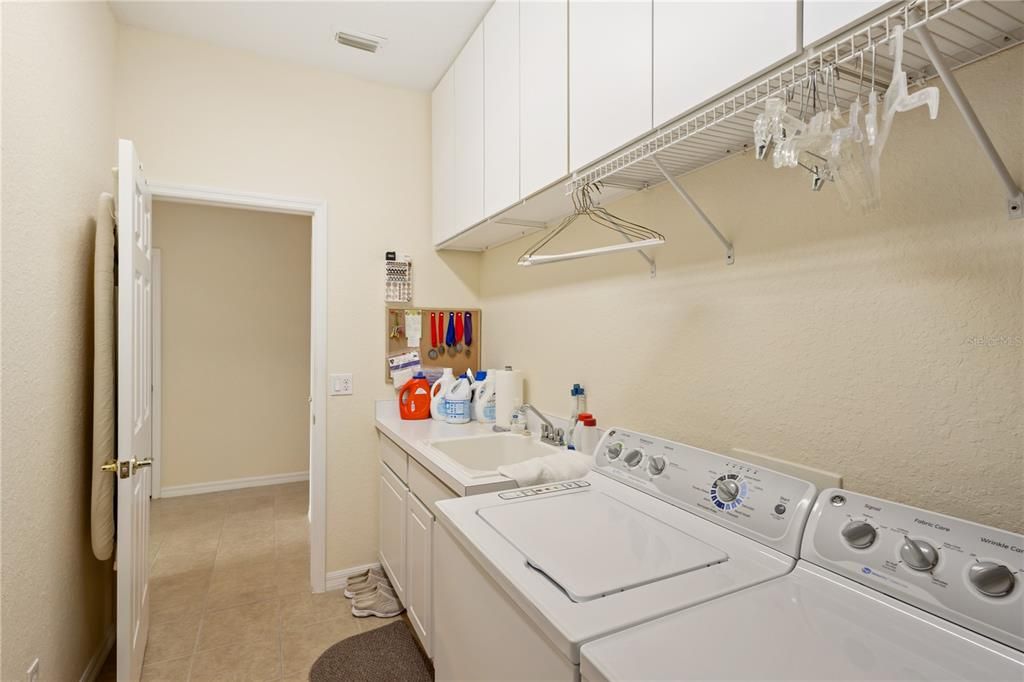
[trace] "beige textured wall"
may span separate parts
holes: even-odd
[[[112,564],[98,562],[92,555],[89,532],[91,438],[92,256],[98,193],[112,190],[111,167],[116,163],[114,127],[114,69],[116,25],[105,3],[3,4],[2,139],[2,323],[3,427],[2,536],[3,573],[0,588],[2,619],[2,680],[22,680],[32,660],[39,656],[41,680],[78,680],[102,642],[112,621]]]
[[[339,73],[319,70],[143,30],[121,27],[118,44],[118,135],[135,140],[150,180],[327,200],[329,229],[328,370],[354,373],[354,396],[328,398],[327,455],[327,571],[336,570],[372,561],[377,554],[376,491],[376,441],[373,423],[373,400],[394,396],[383,376],[383,256],[390,249],[408,252],[414,259],[416,298],[421,305],[475,306],[479,257],[465,254],[435,254],[430,244],[430,124],[428,95],[365,82]]]
[[[163,431],[161,483],[163,487],[308,471],[308,405],[310,366],[310,260],[311,222],[310,217],[154,201],[154,245],[161,250],[162,276]]]
[[[481,266],[481,301],[489,320],[485,365],[511,363],[527,370],[529,401],[558,414],[570,413],[569,386],[583,382],[601,425],[621,424],[717,450],[744,448],[841,472],[849,488],[1024,532],[1024,403],[1022,269],[1024,242],[1021,223],[1007,221],[1005,195],[949,98],[943,92],[939,120],[930,123],[922,110],[899,115],[883,159],[883,211],[866,216],[844,210],[833,187],[811,194],[805,172],[775,170],[746,154],[683,178],[684,185],[736,245],[736,264],[726,267],[720,246],[666,185],[613,203],[610,210],[664,232],[669,242],[657,251],[658,277],[651,281],[639,256],[628,254],[526,269],[514,265],[530,238],[486,253]],[[1015,177],[1024,180],[1024,47],[957,72]],[[990,345],[975,345],[975,337],[1007,337]]]

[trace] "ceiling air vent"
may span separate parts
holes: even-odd
[[[381,47],[387,38],[371,34],[364,34],[339,31],[335,35],[336,42],[342,45],[372,53],[376,53]]]

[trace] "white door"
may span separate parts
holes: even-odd
[[[117,418],[117,577],[116,634],[118,682],[139,680],[147,641],[149,619],[148,566],[150,471],[152,447],[152,299],[151,199],[133,143],[129,140],[120,140],[118,154],[117,241],[118,245]]]
[[[518,0],[496,0],[484,18],[484,214],[493,215],[515,203],[520,197],[520,148],[519,35],[519,20],[520,4]]]
[[[407,498],[406,543],[406,605],[410,621],[428,657],[432,656],[432,533],[435,519],[431,513],[416,496],[409,492]]]
[[[782,0],[733,2],[680,0],[654,0],[654,124],[659,125],[730,89],[767,68],[793,56],[799,51],[797,0]]]
[[[455,201],[454,222],[450,237],[478,223],[485,217],[484,210],[484,47],[483,26],[482,22],[474,32],[454,63],[455,166]]]
[[[578,170],[646,132],[652,127],[652,10],[650,1],[612,0],[603,3],[590,0],[569,0],[569,138],[571,170]]]
[[[450,68],[442,78],[432,94],[432,176],[433,202],[432,206],[433,244],[438,245],[454,232],[455,214],[455,102],[454,79],[453,68]]]
[[[394,473],[382,462],[380,466],[381,474],[379,482],[379,549],[381,562],[400,601],[404,604],[406,599],[405,591],[406,579],[405,571],[406,533],[406,496],[408,489]]]
[[[568,8],[566,0],[544,1],[522,1],[520,5],[519,29],[520,79],[520,170],[521,197],[540,190],[568,173]]]

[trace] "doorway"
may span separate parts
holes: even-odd
[[[164,495],[232,489],[241,497],[247,488],[253,494],[268,483],[278,486],[275,493],[279,507],[283,491],[304,487],[303,478],[308,476],[308,580],[312,592],[323,592],[325,587],[325,471],[326,425],[324,419],[326,392],[326,205],[322,202],[190,187],[150,184],[154,202],[182,215],[194,210],[227,211],[221,217],[250,213],[251,219],[239,221],[252,225],[276,217],[285,219],[284,223],[304,227],[308,236],[307,246],[308,282],[306,329],[294,330],[291,338],[282,338],[278,341],[293,349],[296,333],[307,339],[308,391],[304,397],[307,404],[307,466],[300,470],[230,476],[222,472],[233,470],[229,462],[209,463],[211,470],[219,473],[204,477],[207,487],[187,487],[188,468],[203,467],[203,460],[215,457],[215,451],[193,461],[174,474],[174,452],[164,454],[160,445],[170,442],[163,434],[170,425],[161,415],[168,378],[162,360],[168,352],[160,343],[154,344],[154,362],[165,371],[154,370],[155,446],[154,497]],[[216,431],[218,424],[234,424],[237,431],[239,412],[244,412],[244,399],[227,391],[219,401],[206,401],[206,406],[223,411],[223,418],[205,419],[203,427]],[[216,267],[229,272],[236,265],[237,255],[218,250]],[[167,261],[167,253],[160,252],[156,260],[159,275],[174,274]],[[230,354],[230,345],[221,344],[219,339],[209,339],[209,343]],[[154,315],[158,321],[164,313],[156,297]],[[266,404],[274,401],[274,391],[263,391]],[[205,315],[216,315],[216,307],[203,305]],[[263,404],[264,414],[272,414],[273,405]],[[294,242],[290,247],[292,261],[297,257]],[[201,333],[191,340],[202,347]],[[244,444],[247,440],[239,433],[237,441]],[[292,507],[296,503],[292,496],[286,494]],[[155,330],[154,339],[161,339],[160,330]],[[159,288],[166,284],[158,280],[153,285]],[[215,257],[211,248],[204,257]],[[230,441],[219,438],[221,446]],[[192,293],[203,297],[203,291]]]

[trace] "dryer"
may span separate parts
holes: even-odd
[[[434,561],[434,662],[437,679],[579,679],[580,647],[589,641],[787,574],[795,565],[803,528],[817,491],[811,483],[711,452],[618,427],[606,433],[596,451],[594,468],[585,479],[440,502]]]

